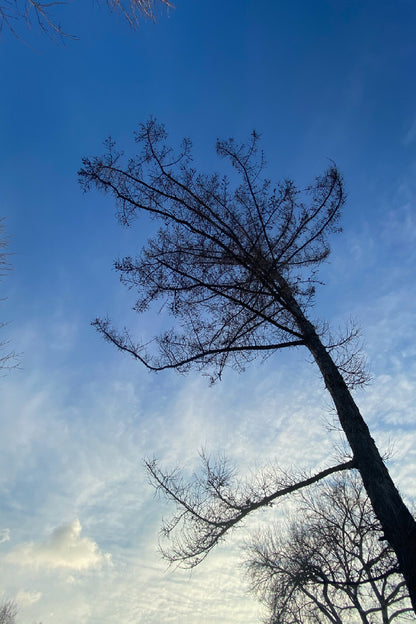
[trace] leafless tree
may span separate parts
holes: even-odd
[[[67,2],[63,1],[19,0],[0,0],[0,31],[5,27],[20,39],[17,26],[23,21],[29,29],[34,23],[45,34],[54,40],[77,37],[66,32],[56,16],[56,10]],[[158,6],[172,7],[170,0],[102,0],[110,9],[123,15],[132,27],[137,28],[141,18],[155,19],[155,11]]]
[[[314,296],[318,270],[329,254],[328,236],[339,229],[339,218],[345,199],[342,178],[334,165],[302,192],[289,180],[274,185],[263,176],[264,160],[258,148],[259,138],[254,132],[247,144],[239,145],[233,139],[217,142],[217,154],[232,164],[233,177],[198,173],[192,163],[190,140],[184,140],[178,153],[167,146],[165,128],[152,119],[138,129],[136,140],[142,147],[141,154],[126,161],[110,139],[104,156],[84,160],[80,178],[85,191],[93,187],[112,194],[117,202],[120,223],[130,226],[143,210],[161,221],[161,227],[139,256],[120,259],[115,264],[123,283],[137,292],[136,312],[142,313],[154,302],[161,301],[174,318],[174,326],[148,344],[137,343],[127,330],[120,333],[105,319],[97,319],[94,324],[107,340],[152,370],[175,369],[184,373],[192,366],[209,373],[213,379],[219,379],[226,364],[241,369],[257,356],[266,356],[285,349],[306,348],[316,363],[334,403],[338,418],[352,451],[351,465],[357,466],[385,537],[395,551],[416,609],[416,524],[395,486],[350,391],[351,387],[366,380],[355,351],[350,349],[354,333],[333,342],[323,323],[311,322],[308,316]],[[149,467],[158,486],[182,508],[182,518],[196,525],[207,521],[199,512],[199,498],[193,503],[172,475],[163,473],[151,461]],[[223,523],[218,539],[234,526],[241,516],[231,497],[222,507],[223,517],[208,518],[208,523]],[[212,548],[212,533],[206,530],[206,540],[195,544],[195,553]],[[260,507],[261,495],[252,503],[247,501],[244,516]],[[222,498],[220,473],[217,485],[210,490],[212,496]],[[236,521],[227,522],[234,507]],[[187,560],[190,553],[185,549],[182,557]],[[266,494],[262,504],[271,502]],[[203,529],[194,535],[201,536]]]
[[[270,613],[266,624],[314,624],[318,622],[333,624],[361,623],[366,624],[390,624],[394,621],[401,624],[414,620],[414,615],[403,578],[398,572],[397,559],[388,544],[381,540],[381,527],[376,519],[357,473],[353,471],[337,477],[332,477],[330,482],[322,482],[309,493],[302,492],[294,520],[285,534],[279,528],[256,537],[248,551],[249,558],[247,565],[252,590],[264,601]]]

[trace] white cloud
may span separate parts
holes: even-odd
[[[82,527],[79,520],[75,519],[74,521],[56,528],[44,542],[39,543],[31,542],[18,545],[7,554],[5,559],[9,562],[24,566],[41,567],[53,569],[65,568],[78,571],[101,567],[105,563],[110,561],[110,555],[102,553],[95,542],[89,538],[81,536]]]

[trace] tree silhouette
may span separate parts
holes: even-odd
[[[345,199],[342,178],[334,165],[302,192],[290,180],[274,185],[263,176],[264,158],[258,147],[260,137],[254,132],[247,144],[239,145],[232,139],[217,142],[217,154],[232,163],[233,177],[198,173],[192,163],[190,140],[185,140],[177,154],[168,146],[164,127],[151,118],[136,134],[136,142],[142,146],[141,154],[126,161],[110,139],[104,156],[83,160],[80,178],[85,191],[92,187],[112,194],[116,198],[120,223],[130,226],[143,210],[161,221],[161,227],[137,258],[127,257],[115,263],[122,282],[137,292],[136,311],[141,313],[156,301],[162,301],[174,318],[174,326],[147,344],[137,343],[127,330],[118,333],[107,319],[97,319],[94,324],[107,340],[153,370],[175,369],[184,373],[192,366],[209,373],[213,380],[220,378],[224,367],[229,365],[241,370],[251,359],[285,349],[306,348],[319,368],[352,452],[351,465],[357,467],[386,539],[395,551],[413,603],[416,609],[416,524],[395,486],[350,391],[352,387],[365,381],[366,377],[359,355],[353,347],[355,330],[335,341],[330,336],[324,323],[312,323],[308,316],[314,297],[318,270],[329,254],[329,235],[339,230],[339,218]],[[158,486],[183,509],[183,514],[197,524],[207,520],[198,513],[199,498],[193,507],[180,483],[150,462],[151,472]],[[258,508],[260,499],[251,505],[248,500],[244,516]],[[220,483],[210,491],[213,496],[222,496]],[[211,549],[211,535],[208,530],[206,548]],[[227,522],[227,511],[224,518],[215,518],[215,522]],[[224,509],[234,505],[231,497]],[[268,493],[262,500],[268,505]]]

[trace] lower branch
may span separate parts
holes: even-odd
[[[273,505],[277,499],[311,485],[337,472],[355,468],[355,461],[351,460],[326,469],[306,478],[290,478],[282,473],[276,473],[273,479],[262,478],[261,488],[258,482],[254,484],[233,481],[233,472],[227,465],[226,460],[219,460],[213,466],[208,458],[202,456],[203,470],[201,475],[194,475],[190,482],[185,482],[178,471],[168,474],[161,471],[155,460],[145,461],[152,485],[164,496],[176,504],[176,512],[162,527],[162,534],[172,541],[168,550],[161,548],[163,556],[171,563],[178,563],[184,567],[194,567],[203,560],[219,541],[249,514],[258,509]]]

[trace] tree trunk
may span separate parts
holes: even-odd
[[[384,532],[384,536],[396,553],[401,571],[406,581],[413,608],[416,613],[416,523],[403,501],[383,461],[367,426],[340,372],[322,343],[313,326],[298,308],[296,316],[306,340],[306,344],[321,372],[328,390],[334,402],[340,423],[351,447],[353,456],[376,515]]]
[[[277,276],[281,294],[287,308],[295,320],[308,348],[320,370],[326,387],[334,402],[340,423],[350,445],[356,466],[359,471],[376,516],[381,524],[385,538],[396,553],[401,572],[406,582],[413,608],[416,614],[416,522],[403,501],[383,461],[367,426],[342,376],[327,350],[321,341],[312,323],[308,321],[294,297],[289,285],[282,276]]]

